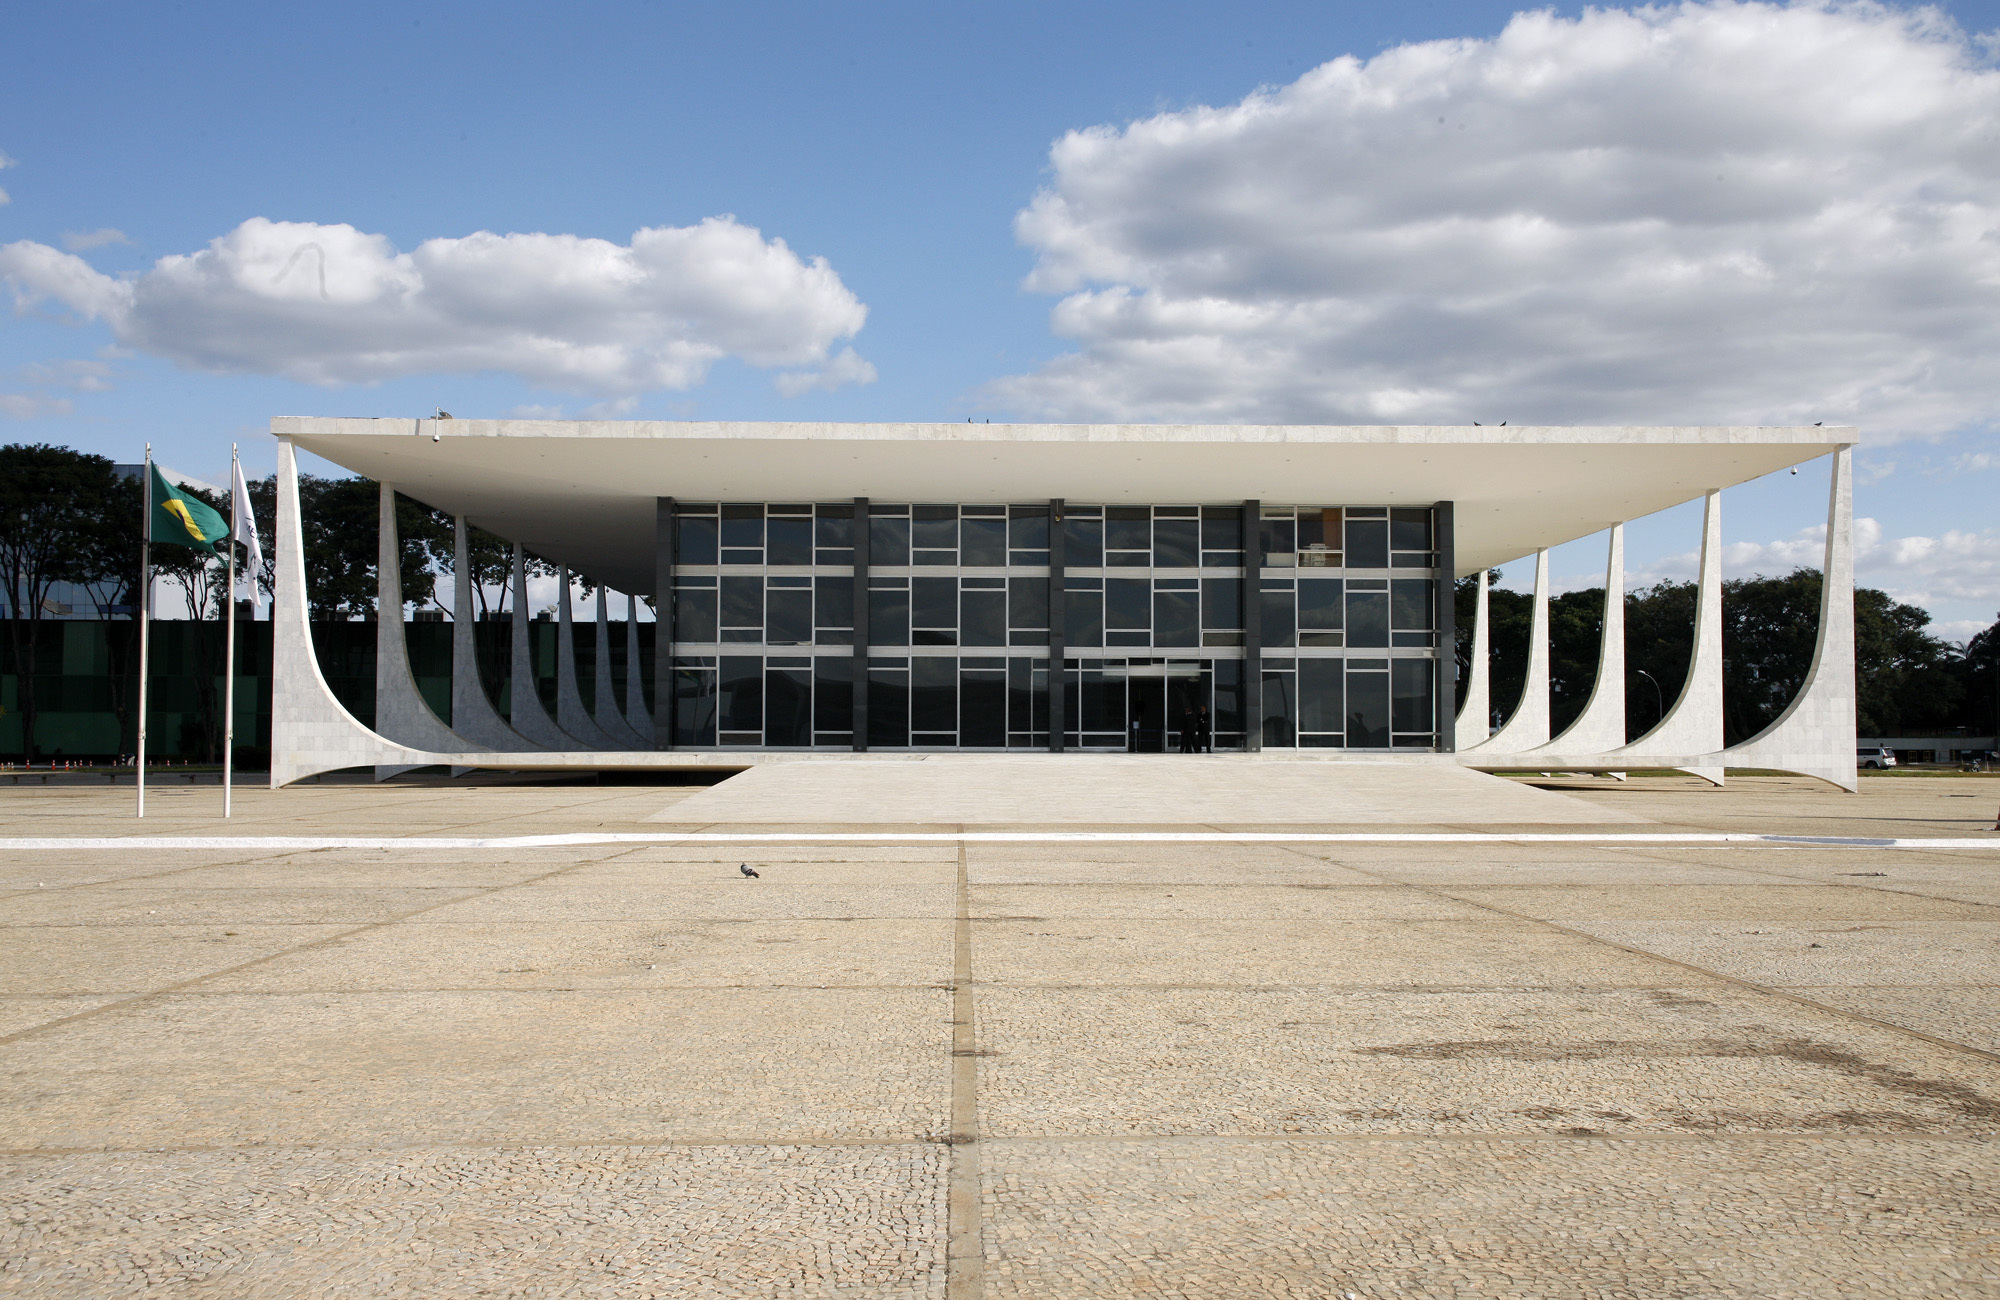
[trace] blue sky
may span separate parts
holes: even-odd
[[[1707,11],[1667,32],[1676,55],[1643,95],[1630,69],[1574,82],[1554,108],[1492,107],[1509,60],[1615,61],[1632,30],[1559,8],[1538,27],[1507,5],[676,5],[29,6],[9,16],[9,75],[0,81],[0,244],[49,250],[11,266],[16,305],[0,332],[0,439],[63,442],[127,460],[150,438],[165,462],[219,478],[232,439],[267,466],[271,415],[614,410],[637,417],[762,419],[1189,418],[1590,422],[1599,419],[1860,422],[1863,515],[1876,522],[1862,577],[1925,604],[1958,636],[2000,611],[1987,325],[1976,240],[1932,232],[1936,254],[1859,279],[1826,268],[1869,262],[1868,238],[1908,246],[1913,203],[1936,194],[1989,225],[2000,208],[1994,125],[1938,144],[1940,133],[1992,106],[1994,3],[1943,6],[1964,36],[1882,11],[1819,17],[1820,63],[1769,77],[1820,75],[1883,100],[1825,132],[1772,99],[1729,106],[1720,127],[1696,119],[1759,70],[1725,62],[1700,24],[1764,22],[1757,11]],[[288,340],[250,315],[232,336],[186,342],[241,302],[184,285],[123,323],[58,263],[129,281],[255,220],[352,227],[394,254],[484,231],[577,236],[623,248],[644,228],[689,228],[725,213],[760,233],[769,273],[702,316],[701,362],[553,376],[469,326],[463,348],[299,378],[325,333]],[[1411,233],[1547,184],[1555,124],[1582,115],[1659,187],[1608,174],[1577,183],[1576,195],[1621,191],[1630,211],[1575,220],[1631,231],[1657,213],[1671,241],[1612,249],[1595,236],[1519,254],[1583,267],[1560,302],[1508,281],[1508,239],[1426,245],[1371,288],[1354,266],[1320,267],[1318,248],[1411,248]],[[1758,273],[1805,289],[1741,341],[1704,345],[1713,322],[1760,311],[1705,271],[1787,235],[1769,179],[1818,170],[1888,214],[1830,237],[1811,266],[1774,261]],[[1824,473],[1815,467],[1727,494],[1732,571],[1787,568],[1824,514]],[[1683,510],[1633,528],[1633,579],[1690,573],[1695,520]],[[1438,106],[1436,140],[1405,146],[1349,92],[1354,88]],[[1634,267],[1683,258],[1700,292],[1653,286],[1644,319],[1622,315]],[[1485,276],[1527,326],[1511,341],[1456,286]],[[1559,552],[1558,576],[1592,582],[1601,541]],[[341,282],[346,247],[320,236],[316,268]],[[1929,102],[1937,57],[1954,64],[1953,98]],[[1299,81],[1342,55],[1361,61],[1346,79]],[[1845,196],[1829,189],[1808,228],[1823,232]],[[1350,190],[1395,196],[1356,216]],[[1625,337],[1627,361],[1584,340]],[[1799,36],[1766,35],[1778,63]],[[1106,131],[1053,154],[1067,132]],[[1581,200],[1540,213],[1560,227]]]

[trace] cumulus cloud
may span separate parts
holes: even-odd
[[[23,420],[52,416],[65,416],[72,413],[73,405],[68,399],[57,398],[41,393],[0,393],[0,417]]]
[[[789,372],[778,375],[775,382],[781,393],[790,398],[815,389],[832,390],[847,384],[864,385],[876,381],[876,368],[849,348],[844,348],[818,370]]]
[[[1079,346],[1036,372],[996,381],[985,395],[996,404],[1050,418],[1377,422],[1855,422],[1884,437],[1990,421],[2000,380],[1991,360],[2000,341],[2000,72],[1943,16],[1868,5],[1721,3],[1515,15],[1498,37],[1404,45],[1367,60],[1341,58],[1239,102],[1069,133],[1052,147],[1050,183],[1016,219],[1017,237],[1038,256],[1027,288],[1060,295],[1052,328]]]
[[[0,171],[15,164],[15,160],[0,152]],[[11,198],[4,189],[0,189],[0,207],[11,203]]]
[[[30,240],[0,246],[0,275],[11,284],[20,311],[52,299],[79,317],[106,322],[120,345],[199,370],[272,374],[318,385],[362,383],[421,373],[505,372],[539,386],[609,398],[694,386],[726,356],[766,368],[829,367],[832,347],[862,329],[867,310],[823,258],[802,259],[783,242],[725,216],[687,227],[641,229],[627,245],[569,235],[480,233],[427,241],[408,253],[351,226],[250,220],[193,254],[168,256],[131,279],[104,276],[79,257]]]
[[[71,252],[84,252],[95,248],[116,245],[129,245],[133,242],[121,231],[115,228],[105,227],[93,231],[83,232],[65,232],[61,237],[64,248]]]

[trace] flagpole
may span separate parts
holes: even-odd
[[[225,597],[225,612],[227,620],[225,639],[225,674],[222,773],[225,819],[230,818],[232,811],[232,774],[235,672],[236,603],[235,592],[235,539],[238,526],[235,484],[239,474],[237,445],[232,443],[232,466],[229,492],[230,500],[230,533],[226,544],[228,573]]]
[[[146,446],[143,474],[144,512],[142,516],[141,579],[139,590],[139,670],[135,766],[135,782],[137,793],[137,817],[145,816],[145,769],[147,726],[150,595],[150,534],[152,503],[151,483],[152,475],[150,442]]]

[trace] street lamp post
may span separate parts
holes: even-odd
[[[1642,669],[1634,669],[1637,674],[1645,678],[1653,685],[1656,695],[1656,726],[1664,720],[1664,701],[1663,692],[1657,680],[1649,673]]]

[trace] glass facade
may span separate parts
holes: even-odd
[[[675,504],[672,524],[671,743],[684,748],[1175,749],[1188,737],[1219,750],[1274,747],[1429,748],[1436,744],[1440,523],[1433,508],[1039,504],[839,503]]]

